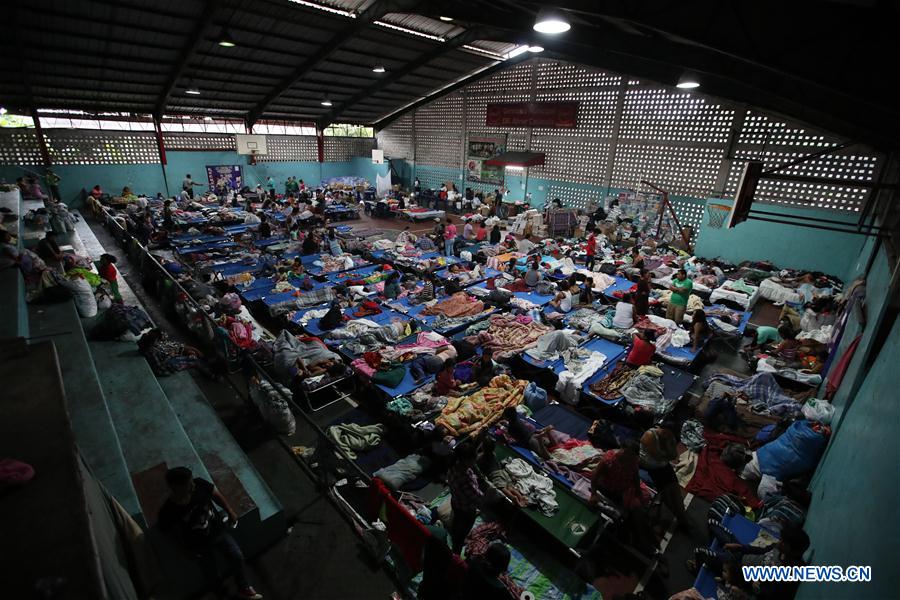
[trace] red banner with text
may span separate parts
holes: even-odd
[[[532,127],[555,128],[576,128],[577,122],[578,102],[521,102],[517,103],[487,104],[486,126],[503,127]]]

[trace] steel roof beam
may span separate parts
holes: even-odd
[[[318,51],[304,59],[302,63],[272,89],[247,115],[247,124],[250,128],[282,94],[301,80],[347,41],[389,12],[400,12],[411,9],[417,3],[406,0],[377,0],[356,17],[347,27],[333,35]]]
[[[181,51],[179,59],[172,71],[161,93],[154,110],[154,115],[158,120],[165,111],[168,102],[180,78],[191,60],[196,53],[200,42],[204,40],[204,35],[211,22],[219,4],[219,0],[206,0],[200,15],[195,21],[193,29],[186,39]]]

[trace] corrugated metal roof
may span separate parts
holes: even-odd
[[[466,31],[457,22],[447,23],[435,18],[397,10],[415,3],[398,0],[390,5],[398,11],[374,16],[390,28],[314,8],[311,3],[286,0],[46,0],[11,0],[9,29],[29,32],[0,39],[6,60],[0,63],[0,104],[14,109],[45,108],[152,112],[158,107],[169,113],[242,113],[258,119],[275,114],[284,119],[303,112],[304,118],[328,116],[354,118],[383,115],[486,64],[488,59],[461,52],[450,40]],[[374,0],[313,0],[319,4],[359,14],[379,6]],[[237,43],[233,48],[219,46],[224,31]],[[319,104],[326,94],[336,104],[334,111]],[[186,95],[187,88],[200,88],[201,95]],[[375,65],[385,66],[387,73],[373,73]],[[448,39],[443,43],[417,34]]]

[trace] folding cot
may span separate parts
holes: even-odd
[[[484,267],[482,270],[482,274],[479,278],[462,284],[462,287],[468,287],[482,283],[488,279],[501,275],[501,272],[492,268]],[[449,266],[434,271],[435,276],[446,281],[454,278],[452,274],[449,271]]]
[[[220,237],[209,241],[202,242],[176,247],[175,252],[182,256],[198,253],[206,253],[233,248],[239,245],[229,238]]]
[[[603,290],[603,295],[613,300],[620,300],[612,294],[615,292],[627,292],[635,283],[621,276],[614,276],[615,282]]]
[[[662,381],[665,398],[679,401],[696,380],[696,376],[675,367],[664,364],[655,364],[663,372]],[[602,369],[597,372],[582,385],[582,396],[609,406],[619,406],[625,399],[623,395],[611,399],[601,398],[591,391],[590,386],[603,379],[611,373],[619,363],[625,359],[626,355],[624,351],[614,359],[609,360]]]
[[[274,287],[277,282],[276,277],[268,277],[256,280],[250,288],[239,290],[240,296],[247,302],[251,302],[260,300],[267,305],[273,305],[284,301],[289,297],[302,296],[304,292],[330,287],[330,283],[312,280],[312,290],[297,290],[282,292],[274,292]],[[271,297],[272,301],[268,301]]]
[[[352,256],[353,260],[353,267],[347,268],[342,268],[335,271],[324,271],[324,267],[314,264],[314,263],[320,260],[320,255],[312,255],[310,262],[303,261],[306,266],[306,271],[312,275],[326,275],[333,273],[339,273],[349,271],[357,270],[374,265],[361,257],[357,256]]]
[[[548,304],[554,298],[554,294],[539,294],[533,291],[527,292],[511,292],[514,298],[527,301],[539,307],[542,307]],[[471,290],[480,290],[480,292],[476,292],[476,295],[485,296],[490,293],[486,284],[478,284],[470,287]]]
[[[451,327],[434,327],[439,316],[435,315],[420,315],[426,306],[422,304],[412,305],[409,301],[408,296],[392,302],[388,305],[422,322],[425,326],[443,335],[452,335],[464,330],[471,325],[488,317],[500,311],[495,308],[487,307],[482,312],[465,318],[464,321]],[[438,302],[448,299],[446,296],[438,298]]]
[[[721,521],[721,525],[731,531],[741,544],[751,544],[758,536],[763,528],[759,525],[741,515],[725,515]],[[714,574],[704,566],[699,571],[695,581],[694,586],[704,598],[716,598],[718,593],[718,584]],[[714,538],[709,547],[714,550],[721,549],[721,544]]]
[[[579,347],[589,351],[602,353],[606,358],[603,369],[612,362],[617,361],[624,355],[625,348],[621,346],[603,338],[594,337],[584,340]],[[551,370],[558,375],[566,370],[565,364],[562,357],[552,360],[539,360],[534,358],[526,352],[522,354],[522,359],[529,364],[538,368],[546,368]]]

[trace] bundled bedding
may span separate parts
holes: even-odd
[[[441,425],[446,428],[450,435],[457,436],[473,432],[490,424],[500,417],[505,408],[520,405],[524,399],[524,390],[529,382],[522,380],[516,380],[506,375],[500,375],[493,378],[487,387],[482,388],[469,395],[451,399],[440,415],[435,421],[435,425]]]
[[[457,292],[448,298],[431,306],[426,307],[420,314],[427,316],[434,315],[441,315],[452,318],[467,316],[473,316],[483,312],[484,308],[483,302],[470,296],[464,292]]]

